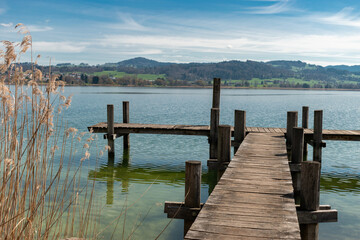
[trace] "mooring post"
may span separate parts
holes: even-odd
[[[319,190],[320,176],[320,168],[321,164],[319,162],[309,161],[305,161],[307,162],[302,162],[301,167],[301,181],[300,204],[300,209],[307,211],[317,211],[319,208],[319,198],[320,194]],[[318,233],[319,223],[312,223],[310,224],[300,224],[301,238],[303,240],[318,240]]]
[[[108,105],[107,106],[107,134],[108,146],[111,148],[108,150],[108,154],[109,160],[110,160],[114,158],[115,149],[114,148],[114,141],[115,137],[114,132],[114,105],[110,104]]]
[[[313,144],[313,161],[316,161],[321,163],[322,155],[322,131],[323,115],[323,111],[321,110],[315,110],[314,113],[314,125]]]
[[[298,112],[296,111],[288,111],[287,114],[287,122],[286,139],[286,144],[289,156],[289,158],[291,158],[291,154],[290,154],[292,142],[292,134],[293,128],[298,126]]]
[[[218,135],[219,117],[219,108],[212,108],[211,111],[210,131],[210,136],[209,140],[210,144],[210,151],[209,158],[212,159],[217,159],[217,153]]]
[[[235,110],[234,129],[234,140],[235,144],[234,149],[234,153],[236,153],[242,142],[245,138],[246,134],[246,111],[240,110]]]
[[[200,203],[201,197],[201,161],[186,161],[185,178],[185,207],[191,209],[189,208],[193,208],[200,209],[201,205]],[[184,219],[184,236],[185,236],[194,221],[195,220],[189,219]]]
[[[129,102],[127,101],[123,101],[123,123],[129,123]],[[130,141],[129,134],[124,134],[123,137],[123,148],[124,150],[128,150],[130,145]]]
[[[219,78],[214,78],[213,81],[213,97],[212,108],[220,108],[220,93],[221,83],[221,79]]]
[[[230,162],[231,158],[231,126],[227,125],[219,125],[218,130],[218,165],[220,170],[224,168]]]
[[[303,156],[304,136],[304,129],[302,128],[295,127],[292,132],[293,136],[293,142],[291,148],[291,164],[292,164],[294,168],[300,168],[300,165],[303,160]],[[301,172],[299,171],[292,171],[292,176],[294,191],[295,200],[298,200],[299,198],[301,186]]]
[[[302,109],[302,128],[307,129],[308,129],[309,125],[309,107],[307,106],[303,106]],[[305,161],[307,160],[308,150],[307,142],[304,142],[303,155],[303,160]]]

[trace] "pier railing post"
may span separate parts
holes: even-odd
[[[210,136],[209,140],[210,144],[210,154],[209,158],[212,159],[217,159],[217,151],[218,145],[217,147],[218,141],[218,135],[219,117],[219,108],[212,108],[211,111],[210,130]]]
[[[129,123],[129,102],[127,101],[123,101],[123,123]],[[128,150],[130,145],[130,141],[129,134],[124,134],[123,137],[123,148],[124,150]]]
[[[235,110],[234,129],[234,143],[235,141],[234,153],[236,153],[240,145],[245,138],[246,134],[246,111],[240,110]]]
[[[320,176],[320,162],[308,161],[301,164],[301,181],[300,204],[300,209],[307,211],[317,211],[319,208],[319,198],[320,194],[319,190]],[[312,223],[310,224],[300,224],[301,236],[301,240],[318,240],[318,231],[319,223]]]
[[[115,149],[114,144],[115,135],[114,134],[114,105],[110,104],[108,105],[107,106],[107,134],[108,146],[111,148],[108,150],[108,154],[109,160],[114,158]]]
[[[298,112],[296,111],[288,111],[287,114],[287,121],[286,138],[286,144],[288,151],[289,154],[291,150],[292,140],[292,132],[293,128],[298,126]],[[291,157],[291,155],[288,156]]]
[[[309,125],[309,107],[307,106],[303,106],[302,109],[302,128],[307,129],[308,129]],[[307,142],[304,142],[303,154],[303,158],[305,162],[307,160],[308,150]]]
[[[323,115],[323,111],[321,110],[315,110],[314,113],[314,125],[313,144],[313,161],[316,161],[321,163],[322,153],[322,131]]]
[[[201,161],[186,161],[185,178],[185,207],[190,208],[195,208],[200,209],[201,205],[200,201],[201,199]],[[184,219],[184,237],[190,228],[194,220]]]
[[[224,168],[230,161],[231,159],[231,126],[227,125],[219,125],[218,130],[218,164],[220,169]]]
[[[302,128],[295,127],[292,132],[293,136],[293,142],[291,148],[291,163],[294,167],[298,167],[298,169],[300,165],[303,160],[303,156],[304,136],[304,129]],[[299,197],[301,185],[301,172],[299,171],[292,171],[292,176],[294,191],[295,199],[298,199]]]
[[[221,79],[219,78],[214,78],[213,81],[213,97],[212,108],[220,108],[220,93],[221,83]]]

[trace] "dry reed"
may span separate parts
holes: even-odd
[[[0,239],[59,239],[68,237],[89,238],[95,235],[94,227],[96,215],[91,210],[93,204],[94,182],[80,183],[81,164],[90,157],[89,149],[94,138],[92,133],[78,133],[76,128],[66,128],[61,119],[62,111],[71,105],[71,96],[65,97],[63,93],[64,82],[57,80],[57,76],[52,74],[50,70],[45,79],[41,71],[35,67],[38,56],[33,62],[32,52],[32,38],[25,25],[19,24],[15,27],[23,37],[22,42],[16,43],[2,40],[3,48],[0,53],[0,108]],[[18,63],[20,59],[28,50],[31,55],[32,69],[24,71]],[[82,159],[75,159],[75,149],[82,149]],[[78,163],[74,169],[74,161]],[[87,142],[81,144],[82,139]]]

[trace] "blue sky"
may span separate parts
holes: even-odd
[[[215,62],[227,60],[254,60],[258,61],[279,60],[299,60],[321,65],[344,64],[353,65],[360,64],[360,1],[356,0],[302,0],[222,0],[118,0],[64,1],[46,0],[0,0],[0,40],[19,41],[21,37],[14,30],[15,23],[23,23],[28,27],[33,37],[33,49],[35,54],[41,54],[40,64],[48,64],[50,57],[53,64],[64,62],[98,64],[109,62],[115,62],[139,56],[161,61],[176,62]]]

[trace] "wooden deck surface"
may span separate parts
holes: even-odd
[[[285,141],[282,133],[276,133],[252,133],[248,134],[223,175],[208,199],[195,221],[186,235],[184,239],[281,239],[300,239],[300,232],[294,200],[292,196],[293,189],[286,151]]]
[[[205,125],[172,125],[154,124],[120,123],[115,123],[114,126],[115,130],[115,134],[120,135],[130,133],[153,134],[166,134],[185,135],[210,136],[210,127]],[[354,141],[360,141],[360,130],[323,130],[323,140],[331,140]],[[286,133],[286,128],[279,128],[257,127],[246,127],[246,131],[249,133]],[[89,127],[88,129],[92,128],[95,133],[107,133],[107,122],[102,122]],[[306,138],[310,139],[312,138],[313,130],[311,129],[305,129],[304,133]]]

